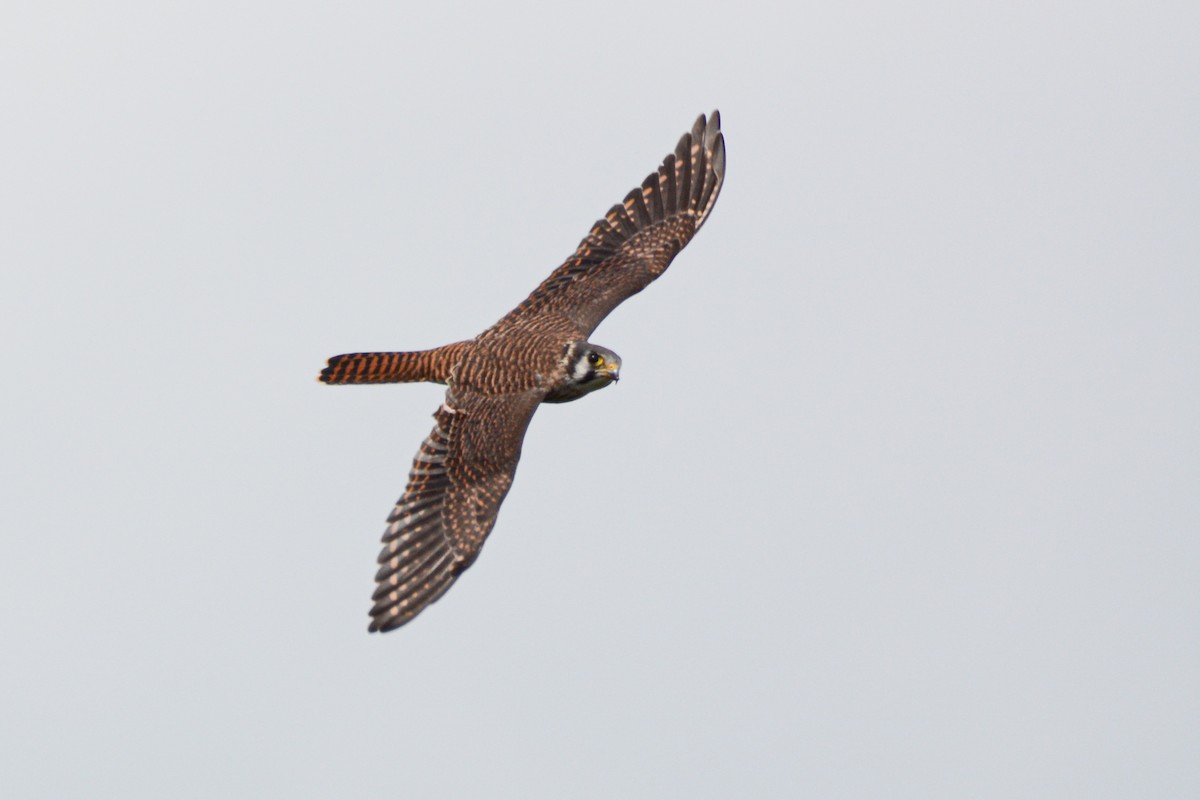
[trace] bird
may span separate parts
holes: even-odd
[[[658,168],[593,225],[571,256],[508,314],[474,338],[423,351],[347,353],[329,358],[317,380],[330,385],[430,382],[446,385],[445,399],[434,414],[435,426],[414,457],[406,488],[387,519],[378,564],[369,632],[387,632],[405,625],[442,596],[478,556],[514,478],[526,429],[540,404],[570,402],[617,382],[623,360],[613,351],[588,340],[596,328],[614,308],[658,278],[707,220],[722,188],[727,158],[718,110],[699,116]]]

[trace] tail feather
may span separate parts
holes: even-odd
[[[461,358],[462,345],[466,344],[462,342],[431,350],[404,352],[380,352],[343,354],[331,357],[317,379],[328,384],[363,384],[409,382],[425,382],[446,383],[451,371]]]

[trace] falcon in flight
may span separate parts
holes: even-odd
[[[369,631],[389,631],[407,623],[443,594],[477,557],[512,482],[527,427],[539,404],[569,402],[617,381],[622,359],[610,350],[587,341],[596,327],[614,308],[659,277],[705,222],[722,188],[726,158],[719,113],[700,116],[658,168],[593,225],[572,256],[503,319],[474,338],[426,351],[355,353],[330,357],[318,380],[331,385],[428,381],[447,385],[446,399],[434,415],[436,425],[416,453],[407,487],[391,513],[383,537]]]

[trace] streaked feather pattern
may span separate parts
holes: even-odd
[[[529,320],[555,311],[572,321],[585,339],[615,307],[657,278],[703,225],[717,200],[725,173],[725,146],[717,110],[708,118],[700,114],[689,133],[683,134],[673,153],[666,156],[658,170],[597,221],[571,257],[559,267],[517,308],[493,327],[496,332],[527,324]]]
[[[525,431],[542,397],[543,392],[489,396],[450,389],[446,401],[434,415],[436,425],[420,447],[414,459],[407,488],[390,515],[378,561],[370,631],[386,631],[401,626],[442,595],[477,556],[490,530],[514,476]]]
[[[567,355],[586,351],[578,346],[616,306],[657,279],[706,221],[720,192],[725,170],[725,148],[718,111],[707,117],[701,115],[657,169],[595,223],[569,259],[551,273],[525,301],[477,338],[428,351],[344,354],[330,359],[319,380],[333,384],[429,381],[449,384],[445,402],[434,415],[436,425],[415,456],[406,489],[389,517],[379,558],[370,631],[388,631],[405,624],[447,591],[461,573],[477,558],[512,482],[528,424],[540,402],[566,402],[601,386],[575,380]]]
[[[331,357],[317,379],[329,384],[393,383],[400,382],[425,382],[446,383],[453,368],[466,352],[469,342],[459,342],[451,345],[423,351],[351,353]]]

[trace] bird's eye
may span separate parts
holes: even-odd
[[[588,354],[587,359],[590,365],[599,365],[603,363],[603,358],[598,354],[594,352]]]

